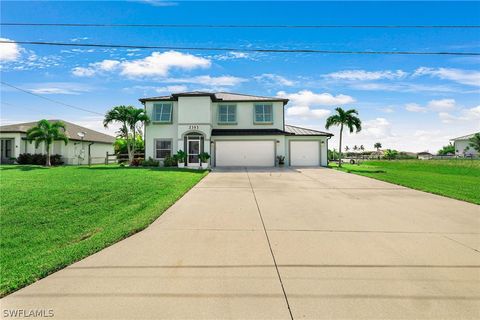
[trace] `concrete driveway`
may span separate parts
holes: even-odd
[[[243,170],[218,170],[210,174],[147,229],[1,300],[3,318],[7,309],[52,309],[57,319],[135,319],[277,319],[430,318],[480,318],[480,206],[441,197],[362,177],[325,169]]]

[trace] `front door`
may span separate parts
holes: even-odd
[[[12,156],[13,140],[14,139],[1,139],[1,152],[0,163],[8,163],[12,162],[11,160]]]
[[[188,137],[187,140],[187,166],[199,166],[200,164],[199,153],[200,155],[200,137]]]

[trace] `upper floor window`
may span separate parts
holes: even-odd
[[[232,124],[236,123],[236,105],[231,104],[233,105],[219,105],[218,108],[218,123],[225,124]]]
[[[163,122],[168,123],[172,122],[172,104],[170,103],[155,103],[153,106],[153,121],[156,122]]]
[[[273,108],[272,104],[255,104],[255,108],[254,121],[256,123],[272,123],[273,121]]]

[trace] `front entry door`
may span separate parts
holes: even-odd
[[[200,155],[200,137],[188,137],[187,140],[187,165],[190,166],[199,166],[200,164],[199,153]]]

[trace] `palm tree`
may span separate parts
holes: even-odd
[[[37,125],[27,130],[27,139],[31,144],[34,140],[36,149],[43,141],[46,149],[46,166],[51,166],[50,152],[50,148],[51,144],[55,141],[64,141],[66,146],[69,140],[65,133],[65,124],[60,121],[56,121],[52,123],[47,120],[43,119],[37,123]]]
[[[144,109],[140,108],[133,108],[129,110],[129,118],[128,122],[130,130],[131,130],[133,139],[132,149],[133,157],[135,154],[137,131],[141,136],[142,132],[142,128],[144,124],[148,124],[150,122],[149,118]]]
[[[361,131],[361,121],[358,117],[358,110],[352,109],[346,111],[340,107],[338,107],[335,109],[337,113],[327,118],[325,126],[327,130],[333,125],[340,126],[339,145],[340,154],[340,158],[341,159],[342,141],[343,130],[344,126],[348,126],[350,133],[352,133],[356,130],[357,133]],[[341,167],[341,161],[340,159],[339,164],[339,167]]]
[[[469,146],[476,150],[478,152],[480,152],[480,133],[476,133],[473,137],[469,139]]]
[[[117,131],[118,136],[123,138],[126,140],[128,156],[129,158],[129,164],[133,160],[131,142],[129,138],[129,120],[130,114],[129,110],[135,107],[127,106],[122,105],[114,107],[106,113],[103,124],[106,129],[110,124],[115,123],[120,123],[120,128],[118,132]]]
[[[374,144],[374,148],[378,149],[377,150],[378,153],[380,150],[381,147],[382,149],[382,144],[379,142],[377,142]]]

